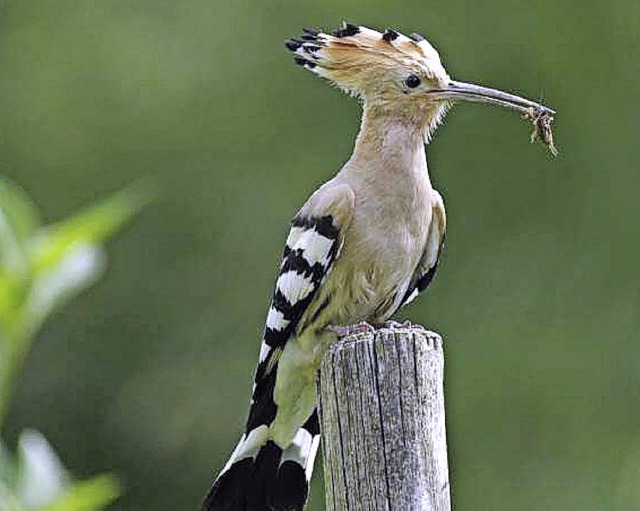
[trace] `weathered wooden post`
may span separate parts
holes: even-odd
[[[443,389],[444,360],[441,337],[418,326],[383,328],[373,333],[362,333],[346,337],[332,346],[324,356],[318,381],[318,390],[325,470],[326,505],[327,511],[451,511],[450,498]]]

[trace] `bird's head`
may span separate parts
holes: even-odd
[[[520,97],[472,84],[452,80],[442,65],[438,52],[425,38],[417,34],[406,36],[392,29],[381,32],[362,26],[347,23],[329,34],[315,29],[305,29],[302,36],[285,41],[286,47],[295,54],[294,59],[297,64],[327,79],[347,92],[360,98],[371,111],[402,118],[424,126],[427,136],[439,124],[451,103],[458,100],[480,102],[508,107],[533,118],[543,113],[553,114],[552,110]]]

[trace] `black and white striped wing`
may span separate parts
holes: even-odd
[[[273,394],[279,358],[286,343],[293,336],[299,333],[300,321],[315,298],[321,285],[331,270],[340,250],[342,243],[339,229],[332,214],[319,217],[299,216],[295,218],[284,250],[283,258],[271,305],[268,314],[261,347],[259,364],[255,375],[253,396],[250,413],[246,428],[247,433],[260,426],[271,424],[277,412]]]

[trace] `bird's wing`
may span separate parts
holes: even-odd
[[[434,202],[431,221],[425,250],[402,300],[399,308],[409,303],[429,286],[435,274],[445,238],[446,226],[446,216],[442,198],[438,192],[434,190]]]
[[[266,322],[260,353],[260,359],[255,376],[251,407],[246,429],[247,434],[258,426],[271,424],[277,412],[274,395],[278,363],[285,346],[292,337],[300,334],[301,319],[313,306],[319,290],[332,269],[344,242],[344,233],[350,223],[354,200],[353,191],[346,185],[325,185],[314,194],[294,219],[283,254],[283,258]]]

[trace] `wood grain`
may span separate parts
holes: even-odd
[[[373,333],[361,333],[344,338],[330,347],[323,359],[318,380],[318,390],[325,469],[326,505],[328,511],[451,511],[450,500],[443,387],[444,359],[441,336],[418,326],[383,328]]]

